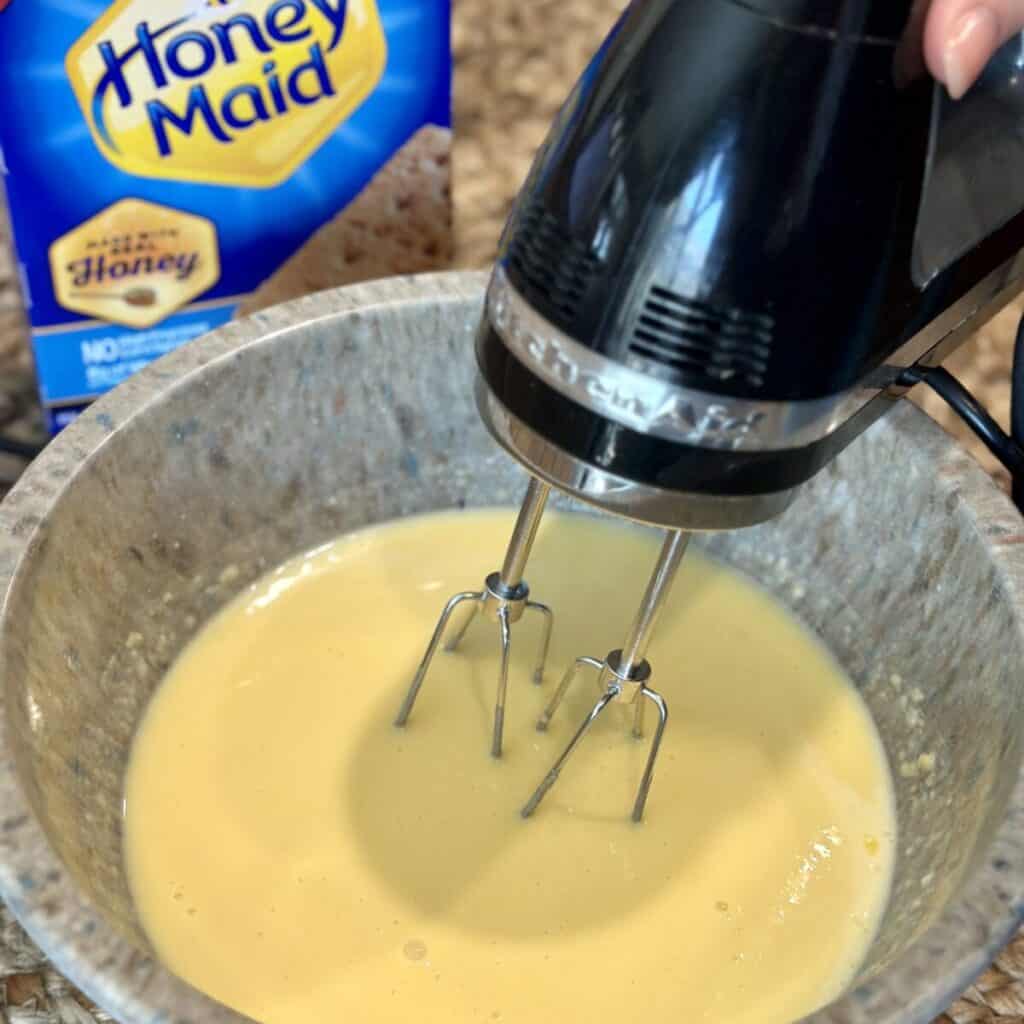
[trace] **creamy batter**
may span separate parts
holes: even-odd
[[[797,1019],[837,995],[859,967],[887,897],[894,845],[893,803],[885,757],[865,707],[822,646],[760,589],[691,551],[650,649],[656,685],[669,702],[670,722],[643,825],[628,820],[647,745],[629,738],[628,709],[615,707],[588,740],[532,820],[521,821],[518,810],[597,695],[593,679],[581,680],[546,735],[533,726],[564,665],[577,654],[602,656],[624,639],[661,542],[656,534],[586,518],[547,514],[527,573],[535,598],[552,604],[557,621],[545,685],[529,680],[540,624],[527,618],[515,627],[503,761],[489,757],[498,645],[495,625],[480,618],[457,654],[439,654],[406,730],[391,723],[445,599],[456,590],[477,589],[503,553],[513,521],[510,513],[474,511],[405,521],[348,536],[285,565],[241,595],[186,648],[153,701],[136,743],[127,784],[126,848],[130,879],[144,926],[169,968],[214,997],[269,1024],[339,1021],[545,1024],[618,1021],[780,1024]]]

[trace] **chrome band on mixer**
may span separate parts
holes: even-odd
[[[539,477],[593,506],[640,523],[696,531],[746,527],[765,521],[786,510],[795,498],[797,488],[773,493],[735,496],[673,491],[624,479],[571,456],[537,433],[506,409],[481,378],[477,378],[476,401],[483,422],[494,439]]]
[[[495,269],[486,299],[486,316],[507,348],[543,381],[569,399],[637,432],[671,441],[708,448],[731,450],[782,450],[812,443],[830,435],[875,393],[859,391],[818,400],[785,402],[742,399],[708,393],[674,384],[609,359],[575,341],[532,308],[516,290],[500,263]]]

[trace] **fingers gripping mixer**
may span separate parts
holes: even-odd
[[[1019,40],[1011,41],[964,100],[953,104],[924,72],[919,33],[925,4],[905,0],[637,0],[623,14],[567,101],[537,157],[506,227],[477,339],[478,410],[491,433],[534,477],[524,508],[540,514],[535,492],[551,486],[603,510],[667,530],[664,546],[627,643],[604,658],[582,657],[562,681],[539,725],[544,728],[579,670],[595,670],[602,684],[601,698],[522,812],[531,815],[594,720],[616,700],[635,703],[634,734],[642,733],[642,707],[654,703],[660,715],[632,816],[641,819],[667,711],[645,656],[652,626],[681,560],[689,532],[747,527],[783,512],[799,488],[881,414],[909,386],[908,368],[939,363],[1024,285],[1024,147],[1015,128],[1024,122],[1024,54]],[[503,706],[508,664],[503,660],[499,705]],[[472,598],[487,606],[489,588]],[[524,567],[530,543],[516,556]]]

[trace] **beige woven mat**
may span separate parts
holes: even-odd
[[[562,99],[625,0],[455,0],[456,110],[455,195],[459,266],[476,268],[490,262],[504,218],[532,157]],[[0,1024],[85,1024],[110,1020],[76,992],[53,970],[0,905]],[[22,314],[13,269],[4,242],[5,229],[0,208],[0,426],[29,436],[37,427]],[[977,984],[971,988],[937,1024],[1024,1024],[1024,932]],[[1008,372],[1018,309],[1000,316],[956,361],[955,369],[1006,425],[1009,400]],[[926,401],[927,408],[964,440],[986,466],[994,470],[993,462],[939,404]],[[0,493],[9,468],[0,460]]]

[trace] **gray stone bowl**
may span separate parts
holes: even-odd
[[[472,336],[479,315],[484,279],[476,275],[446,275],[362,286],[292,303],[223,329],[153,365],[100,402],[48,447],[0,509],[0,894],[57,968],[123,1024],[209,1023],[244,1019],[178,981],[154,959],[139,926],[123,871],[121,837],[124,773],[132,737],[152,691],[190,634],[236,592],[276,563],[347,530],[380,520],[444,507],[518,500],[525,478],[484,434],[471,402]],[[985,967],[1021,922],[1024,887],[1024,795],[1020,779],[1024,666],[1024,522],[965,453],[913,407],[902,403],[813,481],[787,513],[767,526],[702,540],[712,552],[770,588],[826,641],[864,694],[884,739],[898,793],[898,867],[886,915],[855,989],[814,1021],[926,1024]]]

